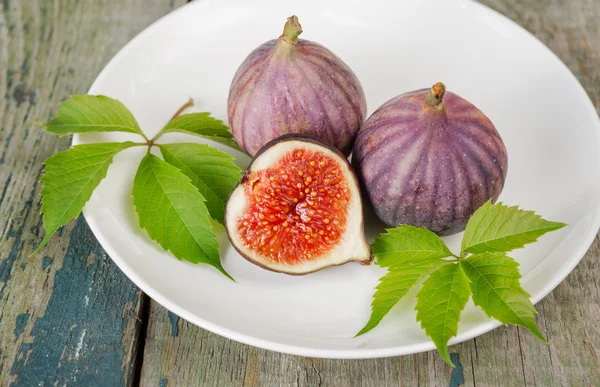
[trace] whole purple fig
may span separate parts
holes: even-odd
[[[507,152],[501,137],[488,117],[472,104],[454,93],[446,92],[445,87],[441,82],[431,88],[413,91],[397,96],[384,104],[368,118],[358,135],[353,149],[353,163],[367,195],[378,217],[389,225],[407,224],[427,228],[440,235],[450,235],[464,230],[469,217],[483,204],[490,199],[495,202],[503,188],[507,171]]]
[[[238,69],[231,83],[228,100],[228,118],[234,139],[251,157],[264,145],[271,140],[288,133],[304,134],[337,148],[347,156],[350,154],[356,135],[366,116],[366,99],[359,81],[350,68],[339,58],[325,47],[310,41],[297,38],[303,31],[296,16],[289,17],[280,38],[268,41],[251,52]]]

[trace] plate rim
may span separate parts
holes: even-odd
[[[287,344],[248,335],[226,328],[197,316],[162,294],[139,276],[115,250],[101,231],[94,217],[84,208],[82,213],[90,229],[106,253],[122,272],[139,288],[151,298],[170,311],[199,327],[231,340],[264,349],[293,355],[333,359],[370,359],[415,354],[436,349],[435,345],[431,339],[422,343],[391,347],[370,349],[366,348],[328,349]],[[600,118],[586,90],[568,67],[555,53],[533,34],[519,24],[495,10],[472,0],[453,0],[489,13],[523,32],[537,42],[541,49],[546,51],[550,58],[563,68],[574,83],[585,96],[587,108],[596,118],[595,124],[596,130],[600,133]],[[542,290],[530,299],[536,304],[550,293],[570,274],[583,258],[595,239],[600,228],[600,205],[591,221],[592,228],[568,261],[569,265],[545,283]],[[139,32],[120,49],[103,68],[94,80],[87,93],[91,94],[118,63],[137,42],[143,40],[146,34],[168,19],[177,17],[179,13],[206,2],[216,3],[216,0],[202,0],[185,4],[158,19]],[[459,333],[449,341],[448,346],[460,343],[494,330],[503,324],[496,320],[489,320],[480,324],[463,334]],[[71,145],[81,144],[80,134],[73,134]],[[529,276],[530,272],[523,279]]]

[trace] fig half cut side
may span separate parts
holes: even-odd
[[[267,143],[256,155],[237,187],[232,191],[225,210],[225,226],[232,245],[247,260],[266,269],[278,272],[297,275],[310,273],[328,267],[356,261],[366,264],[371,263],[371,251],[364,234],[363,221],[363,210],[358,183],[355,175],[344,155],[336,149],[322,144],[311,138],[295,134],[289,134]]]

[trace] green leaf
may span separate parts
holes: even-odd
[[[372,243],[372,251],[377,260],[378,265],[384,267],[389,267],[397,265],[405,265],[408,261],[412,262],[420,259],[425,260],[432,258],[436,259],[454,256],[442,240],[434,233],[427,229],[407,225],[403,225],[392,229],[386,229],[387,233],[382,235]]]
[[[431,337],[444,361],[454,368],[454,365],[450,358],[447,345],[450,338],[456,336],[461,312],[464,308],[471,294],[469,280],[459,264],[447,263],[431,273],[429,277],[425,280],[421,289],[417,295],[417,301],[415,309],[417,313],[417,321],[421,321],[421,326],[429,337]]]
[[[201,113],[193,113],[181,115],[171,120],[161,131],[159,135],[170,132],[180,132],[199,136],[231,147],[237,150],[241,150],[237,144],[233,139],[228,127],[220,120],[214,118],[207,112]]]
[[[160,145],[160,149],[165,161],[179,169],[190,178],[192,183],[206,199],[206,205],[212,218],[221,223],[224,221],[224,209],[229,195],[240,179],[242,170],[233,163],[233,157],[205,144],[185,143]]]
[[[529,299],[529,295],[521,286],[519,280],[521,276],[518,269],[518,263],[511,258],[500,252],[488,252],[474,255],[460,262],[461,266],[471,282],[471,286],[474,303],[482,308],[487,315],[505,324],[519,325],[527,328],[539,338],[545,342],[547,341],[537,327],[534,316],[536,312],[535,308]]]
[[[559,229],[567,225],[563,223],[546,221],[532,211],[521,210],[517,207],[509,207],[499,203],[493,206],[489,200],[473,214],[466,227],[462,243],[462,251],[472,253],[493,252],[507,252],[522,247],[526,244],[534,242],[545,233]]]
[[[81,95],[73,95],[70,99],[63,101],[56,117],[54,118],[45,126],[47,131],[62,136],[75,133],[96,132],[111,132],[115,131],[135,133],[145,137],[134,117],[130,111],[120,102],[105,96]]]
[[[41,192],[43,196],[41,211],[43,215],[43,221],[46,232],[45,237],[33,253],[38,252],[50,239],[59,228],[78,216],[100,182],[105,177],[114,156],[122,150],[135,145],[133,142],[103,143],[76,145],[45,160],[44,174],[40,180],[43,185]]]
[[[361,335],[375,328],[396,303],[408,293],[410,289],[428,275],[431,271],[448,262],[441,259],[453,255],[441,239],[431,231],[421,228],[404,225],[390,230],[372,243],[372,251],[377,260],[377,265],[388,268],[388,273],[382,277],[373,296],[372,307],[372,312],[369,320],[357,335]]]
[[[133,191],[133,200],[138,215],[140,227],[146,230],[151,238],[156,241],[166,250],[172,252],[175,257],[194,263],[206,263],[216,268],[229,278],[233,279],[223,268],[220,261],[217,241],[205,203],[205,199],[191,182],[189,178],[178,169],[157,157],[148,153],[141,162],[134,180]]]

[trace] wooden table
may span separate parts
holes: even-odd
[[[85,93],[98,72],[127,41],[154,20],[183,4],[184,0],[3,0],[0,4],[0,385],[26,386],[43,385],[117,386],[141,383],[146,386],[171,386],[194,385],[301,386],[492,385],[600,385],[600,243],[596,240],[588,253],[571,275],[538,305],[538,325],[550,342],[546,346],[520,327],[504,327],[451,348],[457,366],[453,371],[433,352],[401,357],[359,361],[313,359],[270,352],[225,339],[186,322],[148,298],[122,274],[99,245],[82,217],[66,226],[39,255],[28,256],[43,237],[38,180],[44,159],[69,146],[70,138],[58,138],[35,127],[33,121],[47,121],[57,109],[60,101],[75,93]],[[600,0],[484,0],[486,4],[519,23],[548,45],[577,76],[598,109],[600,105]]]

